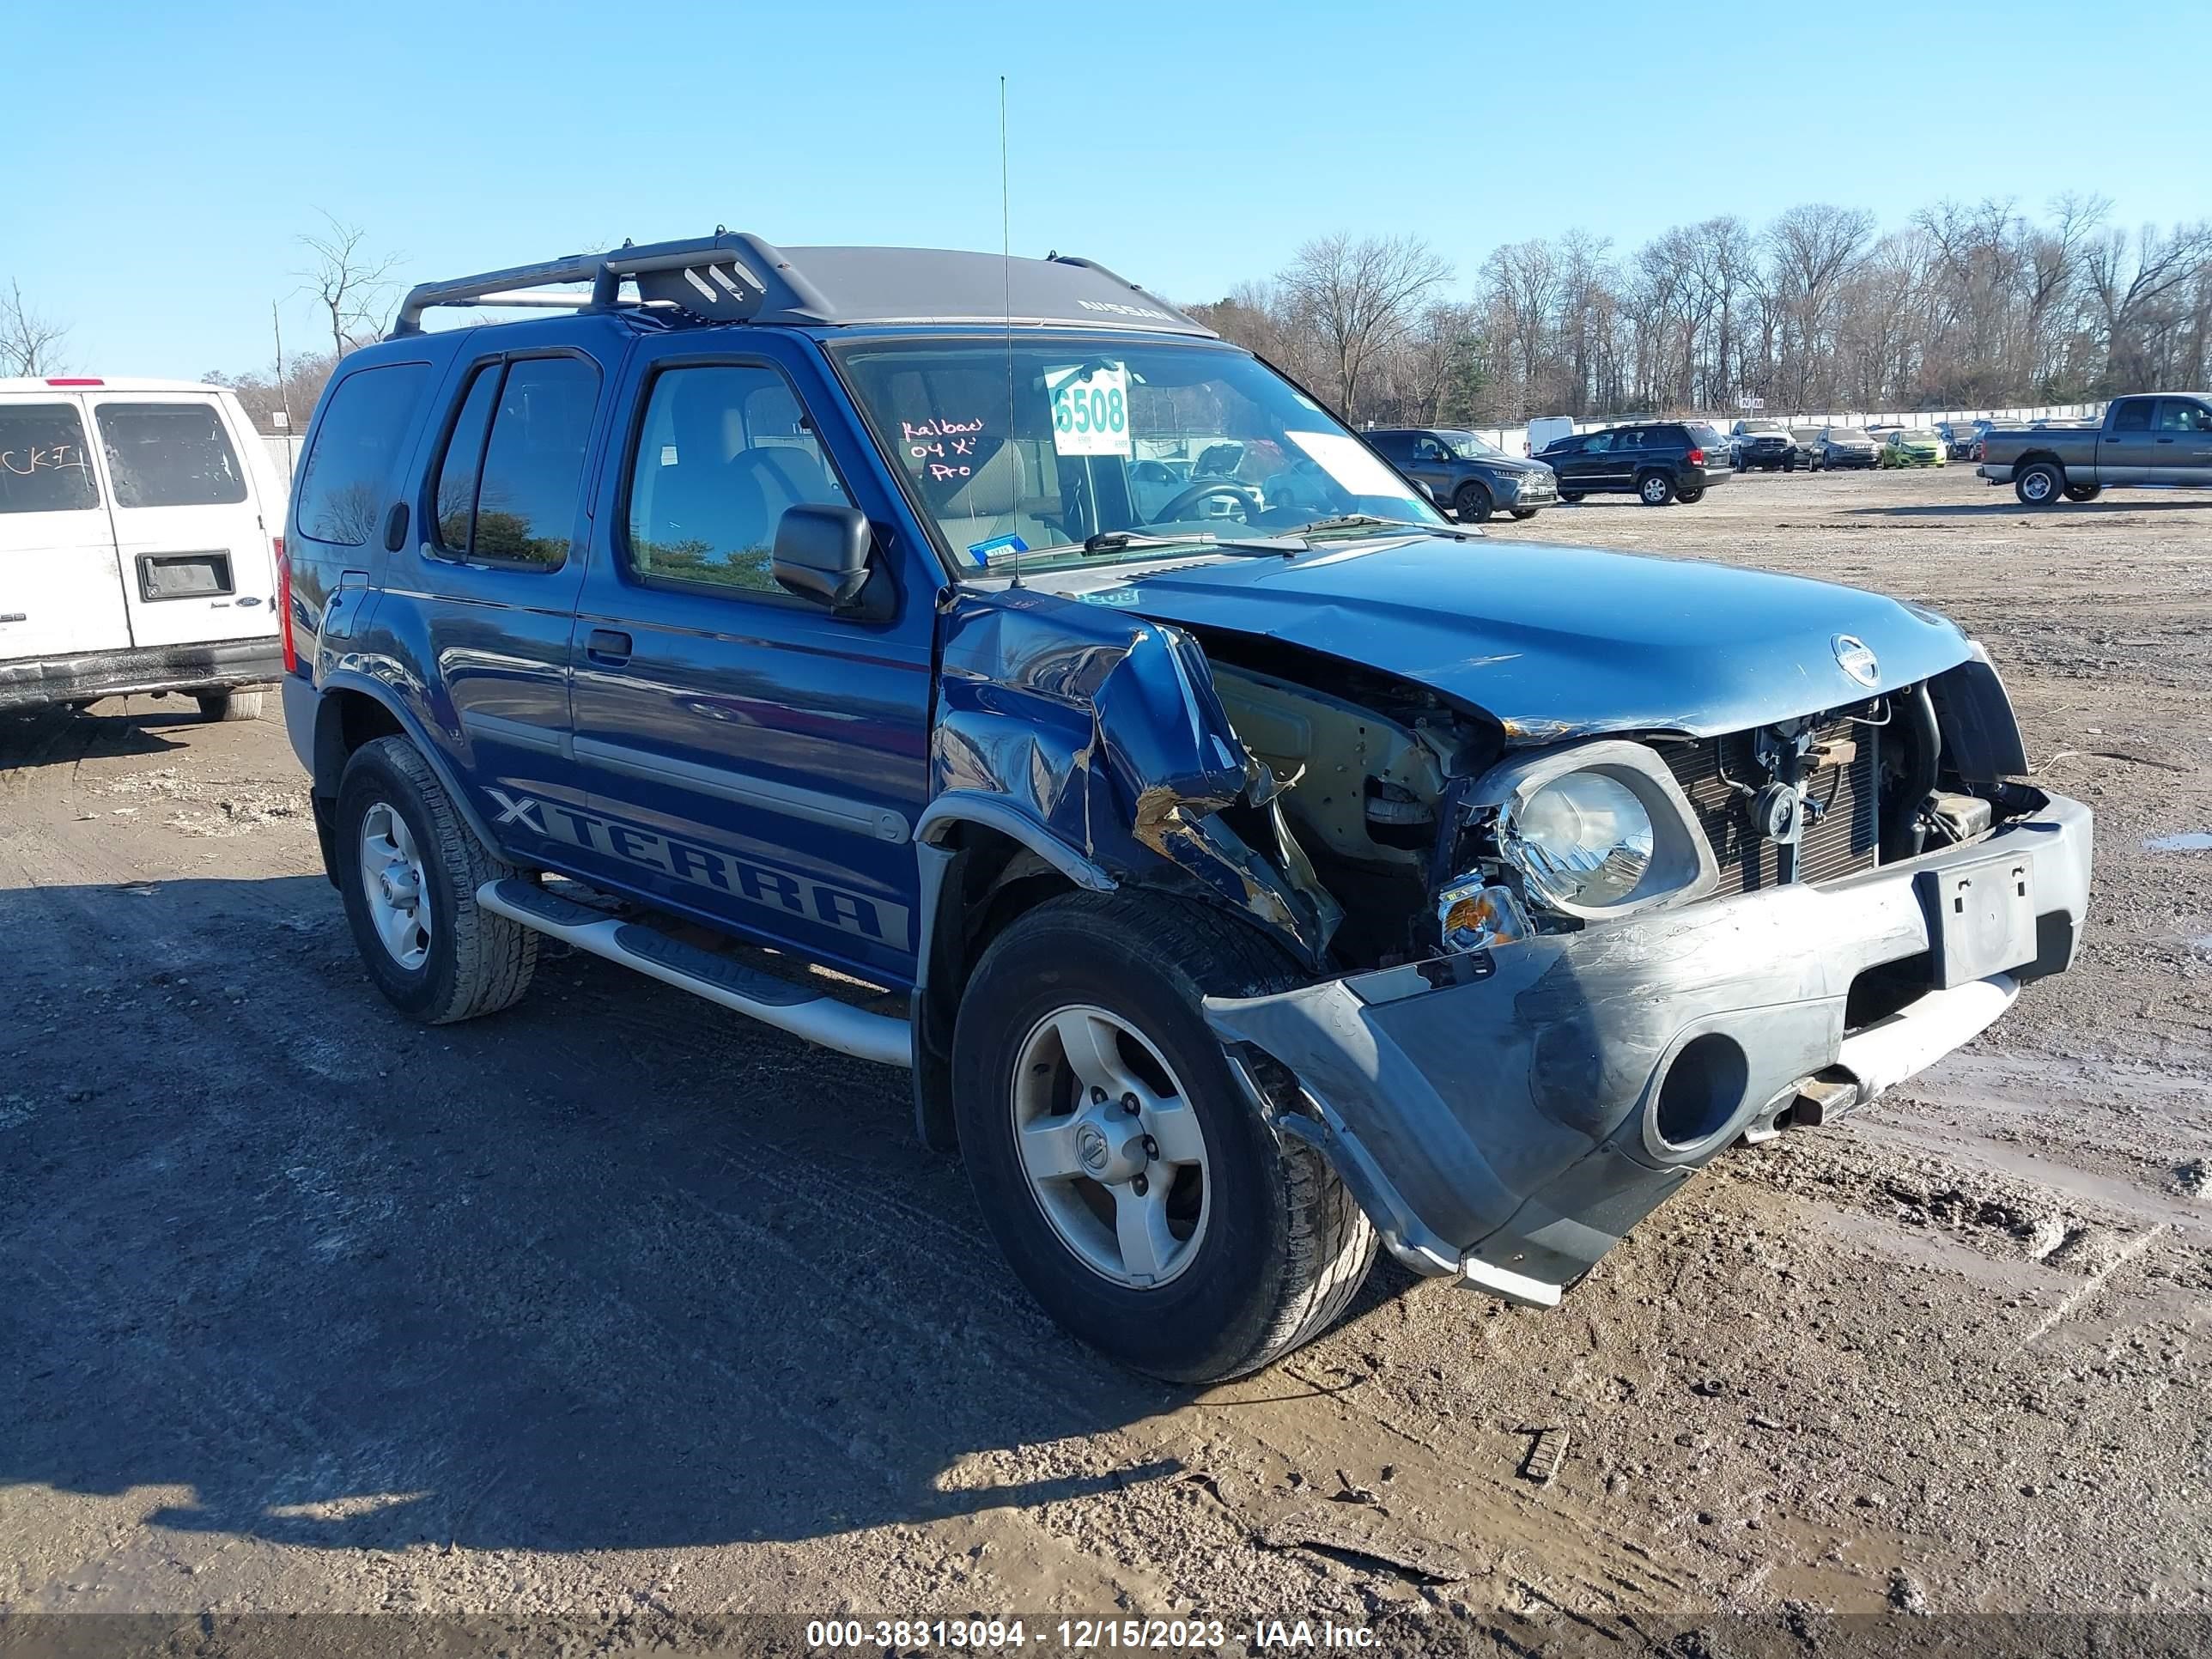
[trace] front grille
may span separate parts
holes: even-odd
[[[1768,781],[1757,763],[1753,733],[1746,731],[1713,739],[1662,744],[1661,750],[1713,848],[1721,872],[1717,895],[1726,896],[1772,886],[1780,880],[1778,848],[1756,833],[1751,823],[1748,799],[1723,778],[1758,788]],[[1818,730],[1816,741],[1856,741],[1856,755],[1843,765],[1821,768],[1812,775],[1806,799],[1817,816],[1808,817],[1799,849],[1798,879],[1812,884],[1830,880],[1875,866],[1879,841],[1876,727],[1839,720]]]

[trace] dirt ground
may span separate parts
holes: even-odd
[[[1845,1124],[1729,1153],[1547,1315],[1381,1272],[1343,1326],[1265,1376],[1197,1395],[1132,1379],[1062,1340],[997,1259],[957,1166],[915,1148],[905,1075],[819,1052],[587,957],[550,961],[516,1011],[435,1031],[405,1023],[367,984],[318,860],[301,777],[279,721],[201,726],[152,701],[0,729],[0,1614],[146,1613],[175,1643],[240,1614],[397,1612],[565,1631],[574,1648],[683,1646],[744,1617],[1218,1616],[1242,1652],[1254,1617],[1334,1620],[1398,1646],[1505,1652],[1839,1651],[1860,1613],[1983,1639],[1972,1614],[2124,1613],[2170,1632],[2212,1608],[2205,1328],[2212,1271],[2212,497],[2127,494],[2033,516],[1956,465],[1937,474],[1740,477],[1694,507],[1586,502],[1495,533],[1760,564],[1875,588],[1944,610],[1989,644],[2020,707],[2039,772],[2099,813],[2099,883],[2081,960],[1978,1043]]]

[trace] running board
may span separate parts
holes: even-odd
[[[526,880],[511,878],[485,883],[476,894],[481,908],[810,1042],[877,1063],[903,1067],[912,1064],[910,1025],[908,1020],[872,1013],[678,940],[645,924],[621,920],[550,893]]]

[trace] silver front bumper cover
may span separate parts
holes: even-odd
[[[1531,1305],[1547,1305],[1693,1173],[1747,1133],[1762,1135],[1804,1098],[1806,1121],[1823,1121],[1893,1088],[1979,1033],[2010,1006],[2021,981],[2065,969],[2087,908],[2093,823],[2085,805],[2051,797],[2039,811],[1978,842],[1819,886],[1791,884],[1460,956],[1348,976],[1263,998],[1206,1000],[1206,1014],[1256,1106],[1275,1127],[1322,1151],[1401,1262]],[[1927,906],[1943,874],[1997,856],[2032,866],[2036,925],[2032,960],[1923,994],[1884,1021],[1847,1031],[1844,1010],[1854,981],[1868,970],[1939,951]],[[1732,1053],[1729,1106],[1682,1145],[1656,1132],[1661,1091],[1694,1041],[1711,1036],[1698,1054]]]

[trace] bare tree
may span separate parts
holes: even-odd
[[[1451,277],[1451,266],[1423,240],[1413,236],[1355,238],[1341,232],[1314,239],[1304,245],[1279,281],[1296,313],[1304,318],[1326,345],[1342,413],[1347,421],[1358,418],[1362,378],[1373,357],[1401,340],[1431,294]]]
[[[311,268],[296,273],[328,316],[335,357],[380,332],[384,297],[392,286],[388,278],[404,256],[371,252],[366,231],[324,212],[328,228],[321,234],[303,234],[296,240],[314,256]]]
[[[0,297],[0,374],[31,377],[57,374],[65,368],[59,353],[69,328],[31,309],[24,301],[19,280],[10,279],[7,293]]]

